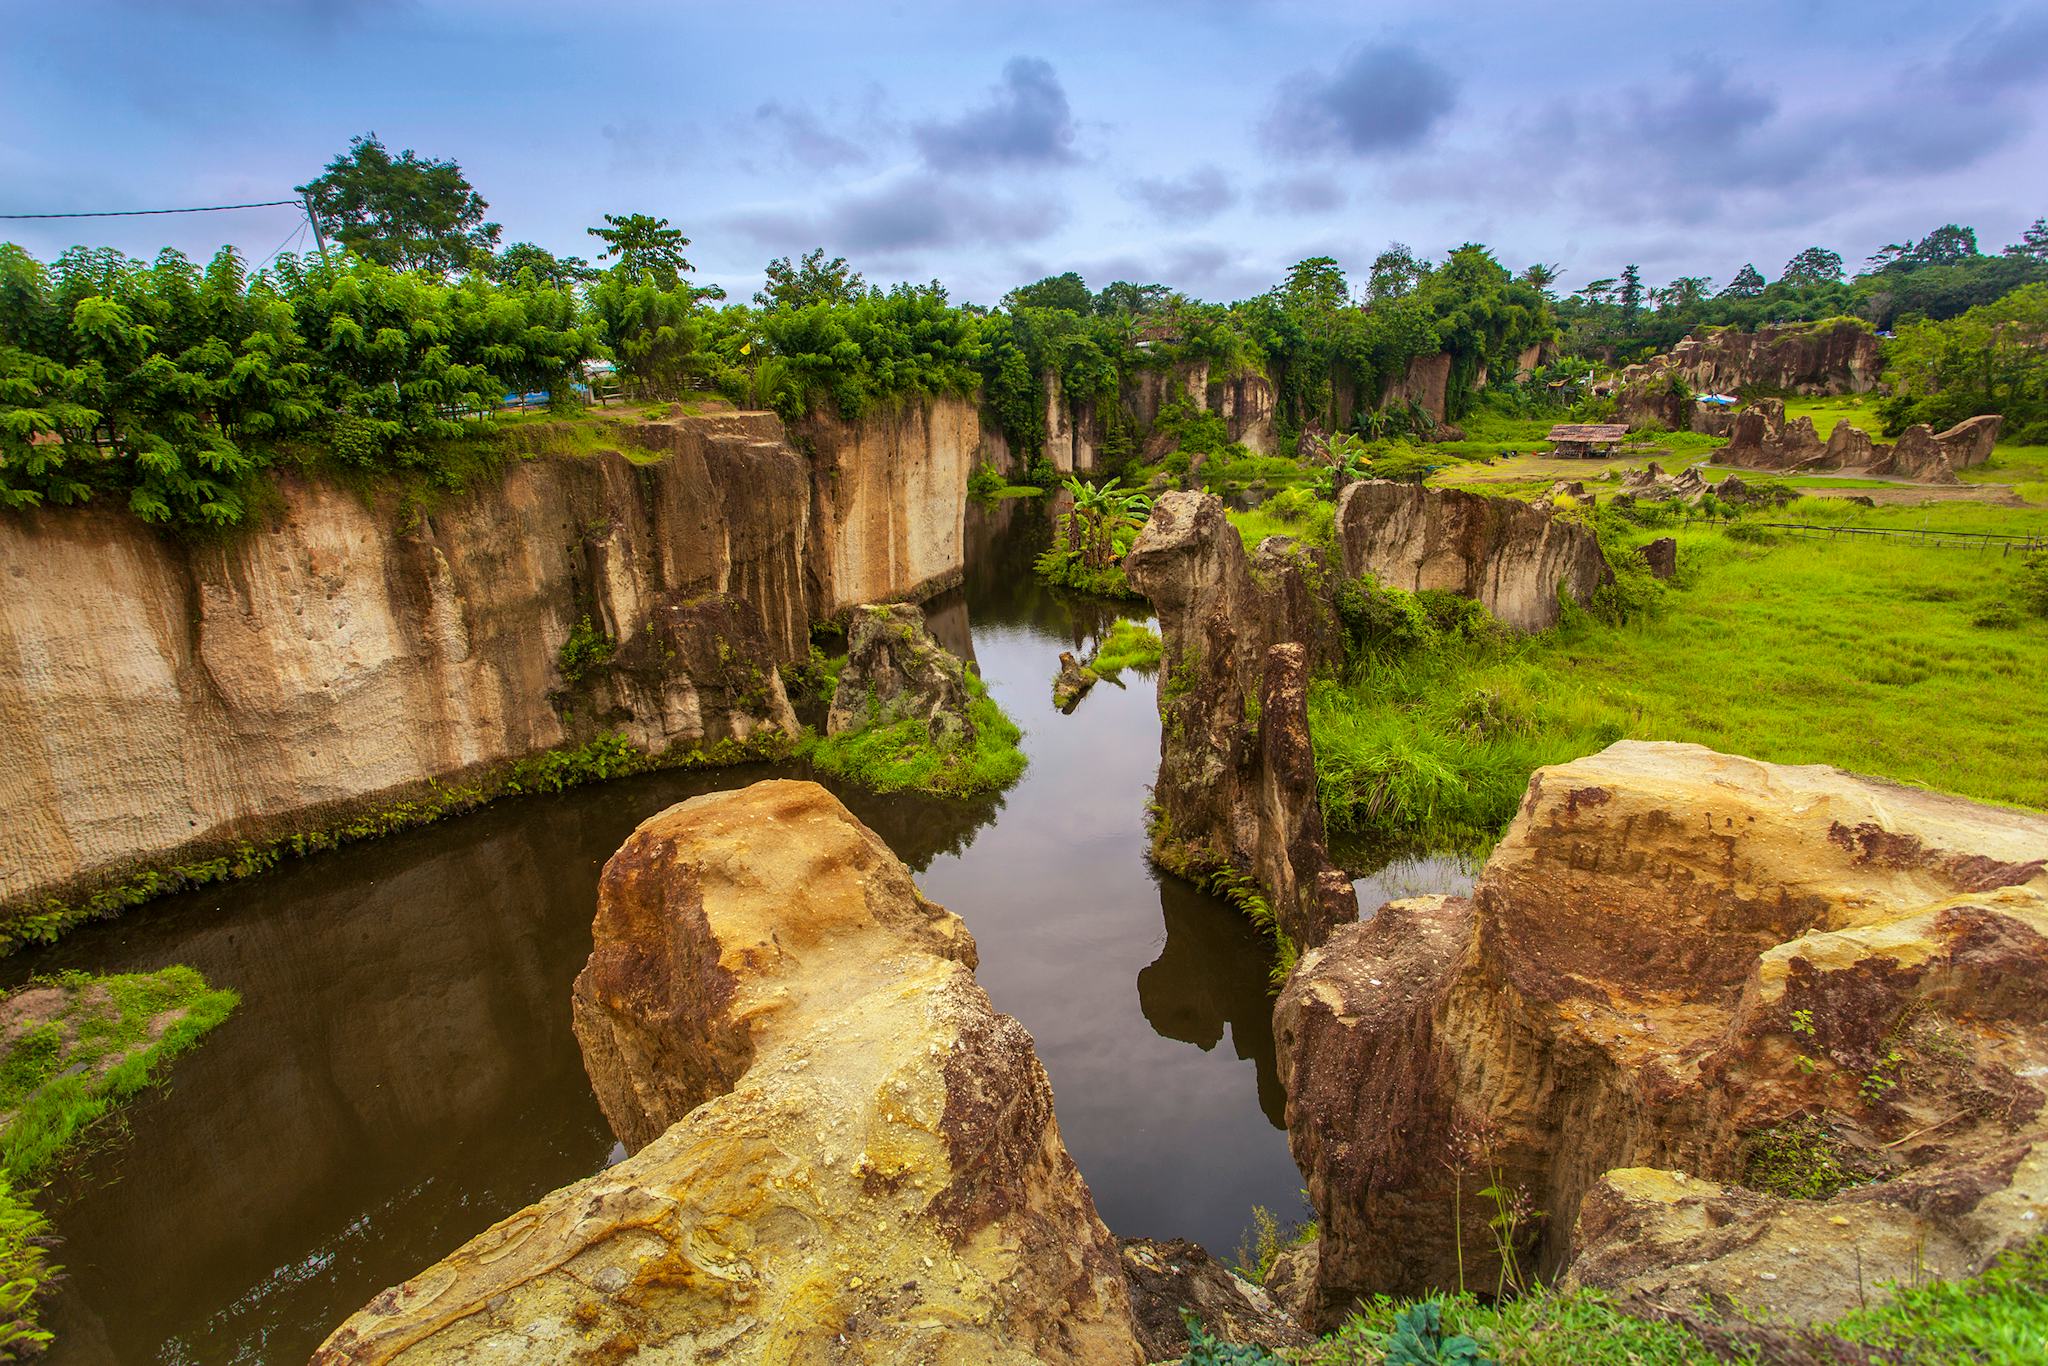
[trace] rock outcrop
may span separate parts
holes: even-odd
[[[1559,593],[1583,602],[1613,578],[1593,531],[1582,523],[1551,516],[1519,500],[1385,481],[1366,481],[1347,487],[1340,500],[1335,526],[1346,577],[1371,574],[1384,585],[1411,591],[1442,589],[1481,601],[1499,620],[1522,632],[1546,629],[1560,620]]]
[[[1749,387],[1811,395],[1832,395],[1867,392],[1875,388],[1881,368],[1881,341],[1870,328],[1851,319],[1824,326],[1802,323],[1767,325],[1752,333],[1709,329],[1680,341],[1672,350],[1622,372],[1625,384],[1674,375],[1695,392],[1732,394]]]
[[[794,428],[795,443],[810,456],[812,537],[807,558],[813,619],[826,619],[856,604],[900,598],[922,599],[960,582],[963,563],[963,531],[968,482],[981,447],[980,415],[973,402],[948,397],[906,402],[850,423],[821,412],[808,416]]]
[[[591,959],[575,985],[575,1020],[595,1089],[632,1156],[509,1217],[348,1319],[316,1353],[315,1363],[658,1361],[933,1363],[1142,1363],[1118,1251],[1059,1137],[1048,1082],[1022,1026],[995,1011],[973,978],[974,944],[957,918],[924,900],[889,849],[816,784],[774,781],[684,802],[644,822],[604,870]]]
[[[1314,667],[1337,660],[1335,617],[1318,589],[1330,572],[1317,551],[1281,538],[1269,538],[1249,560],[1219,498],[1197,492],[1163,494],[1124,564],[1130,582],[1150,599],[1159,617],[1164,648],[1158,686],[1164,725],[1153,853],[1168,869],[1195,877],[1227,867],[1258,881],[1284,930],[1299,945],[1320,944],[1332,925],[1357,915],[1350,881],[1329,861],[1316,791],[1306,714],[1306,686]]]
[[[1080,701],[1099,679],[1093,671],[1080,663],[1071,651],[1061,651],[1059,658],[1060,666],[1053,685],[1053,699],[1055,707],[1063,713],[1070,714]]]
[[[906,720],[918,721],[935,738],[972,741],[976,730],[968,711],[970,696],[963,662],[932,639],[919,608],[908,604],[880,604],[854,608],[849,621],[847,662],[841,669],[827,719],[827,733],[836,735],[872,724],[887,725]]]
[[[1996,415],[1976,416],[1937,435],[1926,423],[1909,427],[1895,444],[1875,443],[1866,432],[1846,421],[1838,421],[1823,444],[1808,418],[1786,420],[1782,399],[1761,399],[1745,407],[1733,420],[1728,443],[1715,457],[1721,463],[1754,468],[1793,471],[1836,471],[1936,483],[1957,483],[1956,471],[1986,461],[1992,452],[2002,419]]]
[[[1636,548],[1636,553],[1644,562],[1653,576],[1660,580],[1670,580],[1676,577],[1678,556],[1676,538],[1660,537]]]
[[[1708,492],[1713,492],[1699,468],[1690,466],[1676,476],[1670,475],[1653,460],[1640,470],[1631,470],[1624,474],[1617,492],[1617,497],[1635,500],[1666,501],[1675,499],[1689,503],[1698,503]]]
[[[15,512],[0,520],[0,560],[12,575],[0,606],[0,794],[0,908],[80,894],[143,869],[209,857],[239,845],[329,827],[443,784],[467,784],[516,759],[614,732],[653,752],[793,729],[779,667],[805,655],[812,615],[858,600],[915,595],[959,573],[972,406],[939,399],[869,423],[813,425],[814,464],[795,452],[772,413],[728,413],[612,428],[623,453],[547,454],[547,428],[519,430],[537,454],[422,509],[286,473],[275,503],[232,537],[181,542],[106,504]]]
[[[1309,1341],[1304,1329],[1268,1293],[1214,1260],[1203,1247],[1185,1240],[1128,1239],[1120,1243],[1124,1272],[1146,1362],[1178,1361],[1192,1341],[1183,1314],[1192,1314],[1209,1335],[1233,1344],[1254,1344],[1271,1349],[1302,1347]]]
[[[1322,1225],[1315,1313],[1325,1320],[1358,1292],[1410,1293],[1457,1284],[1452,1209],[1461,1206],[1466,1279],[1495,1275],[1479,1188],[1504,1182],[1530,1201],[1524,1267],[1618,1288],[1718,1287],[1717,1272],[1693,1273],[1752,1245],[1757,1259],[1811,1246],[1810,1275],[1751,1283],[1744,1301],[1804,1314],[1856,1293],[1833,1278],[1852,1244],[1813,1234],[1811,1204],[1717,1196],[1706,1186],[1751,1180],[1750,1158],[1791,1126],[1819,1125],[1843,1167],[1878,1179],[1829,1201],[1828,1228],[1887,1229],[1874,1247],[1922,1237],[1946,1272],[1964,1273],[2037,1228],[2048,1197],[2037,1178],[2048,1030],[2048,819],[1892,786],[1826,768],[1773,766],[1685,745],[1621,742],[1594,756],[1539,771],[1469,903],[1440,897],[1394,904],[1304,958],[1275,1009],[1291,1141]]]
[[[1434,423],[1446,422],[1448,390],[1452,359],[1448,352],[1412,357],[1401,374],[1389,380],[1379,397],[1382,408],[1413,404]]]

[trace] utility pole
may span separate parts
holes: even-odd
[[[328,252],[323,229],[309,191],[302,193],[302,202],[316,240],[317,248],[324,260]]]

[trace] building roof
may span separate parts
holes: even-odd
[[[1619,442],[1626,437],[1628,430],[1627,424],[1560,424],[1553,426],[1547,438],[1553,442],[1598,443]]]

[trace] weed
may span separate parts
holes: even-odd
[[[587,613],[573,625],[568,638],[558,652],[558,666],[564,681],[571,684],[578,682],[591,670],[609,663],[615,656],[618,646],[616,639],[595,627]]]
[[[1846,1162],[1847,1149],[1821,1119],[1802,1117],[1748,1134],[1743,1143],[1740,1158],[1742,1184],[1753,1189],[1791,1199],[1824,1200],[1844,1189],[1869,1179]]]

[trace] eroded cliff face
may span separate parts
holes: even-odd
[[[1306,684],[1315,668],[1336,663],[1338,648],[1333,612],[1319,591],[1329,572],[1315,550],[1271,537],[1249,558],[1219,499],[1192,491],[1163,494],[1125,563],[1131,582],[1149,597],[1159,618],[1164,647],[1158,686],[1163,720],[1154,853],[1167,868],[1191,877],[1229,868],[1257,879],[1283,928],[1298,946],[1320,944],[1336,923],[1355,918],[1358,907],[1349,880],[1329,859],[1316,789],[1306,714]]]
[[[1443,589],[1478,600],[1503,623],[1523,631],[1545,630],[1560,620],[1559,594],[1583,602],[1614,578],[1591,528],[1557,517],[1519,500],[1385,481],[1350,484],[1340,498],[1336,527],[1346,577],[1371,574],[1384,585],[1409,591]]]
[[[231,539],[185,542],[159,534],[113,506],[37,510],[0,519],[0,706],[1,908],[25,908],[149,867],[339,823],[350,815],[610,731],[652,752],[795,730],[778,666],[804,654],[812,617],[848,584],[870,597],[909,596],[957,575],[973,414],[968,404],[934,404],[909,419],[821,433],[815,463],[796,453],[772,414],[722,414],[622,429],[623,453],[528,458],[421,513],[297,476],[282,477],[275,509]],[[584,646],[582,667],[563,661],[573,633]]]
[[[1143,1357],[1116,1248],[1058,1134],[1049,1083],[1023,1028],[992,1008],[973,976],[975,945],[957,917],[925,901],[890,850],[815,783],[770,782],[690,800],[644,822],[605,868],[589,961],[576,982],[574,1020],[594,1089],[633,1156],[506,1219],[357,1313],[316,1353],[315,1362],[832,1361],[1138,1366]]]
[[[1462,1187],[1463,1272],[1484,1282],[1496,1275],[1480,1187],[1504,1181],[1528,1196],[1524,1268],[1619,1289],[1648,1289],[1677,1303],[1740,1285],[1744,1305],[1811,1319],[1856,1305],[1856,1248],[1925,1247],[1944,1274],[1964,1274],[2031,1233],[2048,1208],[2040,1180],[2048,1016],[2048,820],[1812,767],[1778,767],[1686,745],[1628,742],[1538,774],[1469,903],[1445,898],[1393,904],[1304,959],[1275,1009],[1291,1143],[1321,1221],[1317,1313],[1326,1320],[1359,1292],[1415,1293],[1454,1286],[1461,1271],[1452,1215]],[[1747,1155],[1785,1125],[1817,1124],[1843,1167],[1874,1180],[1820,1203],[1714,1188],[1747,1180]]]
[[[812,461],[811,611],[817,619],[829,618],[856,604],[932,595],[959,582],[963,561],[963,532],[968,480],[982,446],[980,415],[971,400],[950,397],[910,401],[869,414],[856,424],[818,413],[798,423],[793,436]]]
[[[1770,325],[1751,333],[1708,330],[1704,335],[1683,339],[1671,351],[1622,372],[1625,384],[1653,375],[1674,373],[1696,392],[1733,393],[1751,387],[1813,395],[1833,395],[1868,392],[1876,386],[1882,365],[1880,339],[1866,326],[1849,320],[1824,328],[1809,324]]]

